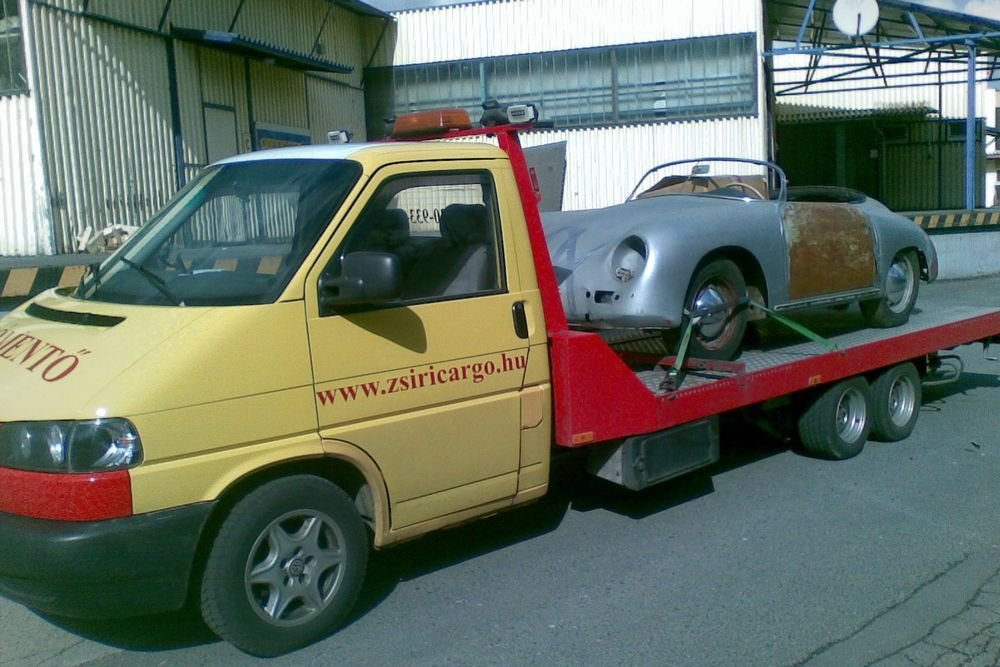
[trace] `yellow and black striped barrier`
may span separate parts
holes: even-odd
[[[975,210],[911,212],[901,214],[912,219],[915,223],[927,231],[942,230],[953,230],[957,231],[966,230],[972,231],[984,227],[1000,227],[1000,209],[979,209]]]
[[[69,264],[62,266],[44,265],[51,262],[53,258],[38,258],[40,266],[25,266],[3,267],[4,260],[0,256],[0,305],[10,306],[51,288],[77,285],[88,268],[87,264]],[[976,210],[909,212],[902,213],[928,232],[973,231],[985,228],[995,228],[1000,231],[1000,209],[978,209]],[[280,267],[281,257],[256,257],[258,258],[224,259],[217,260],[214,269],[219,270],[248,270],[264,274],[274,275]],[[99,261],[102,257],[89,256]],[[22,257],[19,263],[25,263]]]
[[[89,264],[68,264],[64,266],[25,266],[3,267],[3,258],[0,258],[0,306],[8,309],[50,288],[59,287],[74,286],[78,284],[89,268]],[[215,259],[210,265],[195,267],[221,271],[251,272],[268,275],[276,275],[281,267],[283,256],[264,256],[244,258],[225,258]],[[51,262],[53,258],[38,258],[40,264],[47,261]],[[104,257],[96,257],[94,261],[100,261]],[[22,263],[26,260],[18,259]]]
[[[29,298],[47,289],[54,287],[70,286],[78,284],[87,269],[85,265],[69,265],[65,266],[51,266],[23,267],[4,269],[0,269],[0,302],[19,301]]]

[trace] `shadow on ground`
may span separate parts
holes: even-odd
[[[175,612],[124,619],[105,620],[101,619],[73,619],[39,614],[42,618],[67,631],[93,641],[127,650],[150,652],[181,649],[213,643],[219,640],[203,622],[197,610],[190,606]]]
[[[347,625],[357,621],[391,595],[398,582],[415,579],[461,562],[532,539],[557,529],[568,512],[608,511],[638,519],[667,510],[713,492],[712,476],[787,451],[787,444],[749,427],[743,422],[723,424],[722,441],[740,443],[734,446],[723,446],[719,463],[640,492],[632,492],[585,475],[583,456],[578,451],[554,460],[549,494],[532,504],[375,553],[370,560],[365,586]],[[83,620],[44,616],[51,623],[86,639],[132,651],[155,652],[188,648],[219,641],[201,620],[196,609],[190,606],[178,612],[123,620]],[[727,436],[731,429],[738,429],[740,433]]]

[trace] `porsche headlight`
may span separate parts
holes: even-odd
[[[648,252],[645,242],[637,236],[629,236],[620,243],[613,253],[611,260],[613,276],[621,282],[628,282],[640,273],[645,268]]]
[[[31,471],[71,473],[100,472],[130,468],[141,462],[142,450],[139,436],[133,425],[125,419],[110,418],[84,421],[57,421],[13,422],[0,424],[0,466]]]

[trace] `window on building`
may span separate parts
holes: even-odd
[[[624,123],[711,118],[755,113],[756,103],[756,47],[754,34],[723,36],[509,56],[454,62],[372,69],[367,73],[370,128],[374,131],[380,118],[415,111],[446,107],[465,108],[477,119],[483,100],[495,99],[504,102],[532,102],[538,105],[543,119],[564,127],[589,127]]]
[[[0,95],[6,95],[23,93],[27,91],[27,83],[25,73],[24,51],[22,37],[18,0],[0,0]]]

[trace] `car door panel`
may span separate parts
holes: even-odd
[[[788,256],[788,296],[791,301],[873,287],[876,281],[875,248],[870,223],[865,215],[850,205],[812,202],[797,202],[786,207],[783,220]]]
[[[357,445],[377,462],[389,490],[392,529],[398,529],[466,509],[515,497],[520,459],[520,394],[527,366],[528,342],[515,332],[513,306],[523,299],[511,248],[499,232],[495,187],[486,169],[463,165],[410,165],[382,170],[359,201],[369,203],[360,211],[348,213],[351,230],[336,236],[324,270],[336,270],[345,253],[360,251],[397,253],[402,260],[411,254],[399,305],[366,307],[323,315],[319,307],[310,305],[309,328],[317,409],[321,436]],[[456,271],[439,270],[439,264],[454,261],[464,266],[483,264],[482,209],[488,208],[493,241],[489,254],[496,261],[485,288]],[[436,238],[428,245],[429,236],[444,232],[455,218],[442,211],[450,206],[460,214],[477,213],[476,233]],[[416,198],[422,207],[390,235],[377,234],[387,211],[414,210]],[[484,203],[470,204],[463,174],[473,174],[484,181]],[[470,253],[450,248],[465,239],[475,244]],[[317,286],[322,270],[317,270],[309,282]],[[426,246],[444,250],[424,252]],[[434,189],[439,175],[442,187]]]

